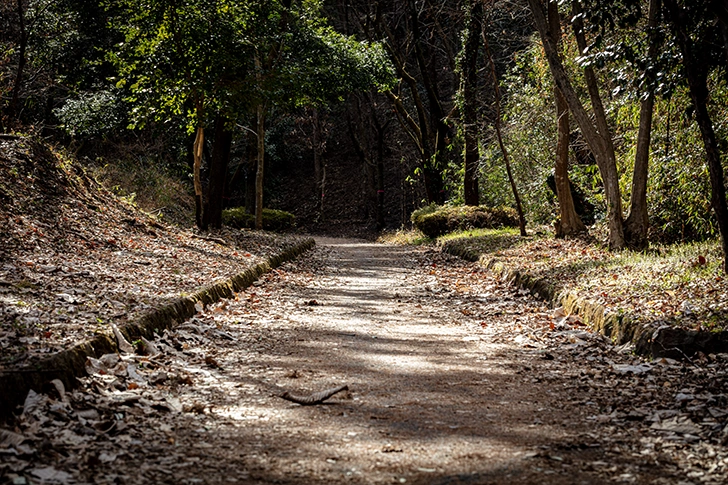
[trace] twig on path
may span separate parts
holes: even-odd
[[[287,391],[278,396],[281,398],[302,405],[314,405],[323,403],[326,400],[339,392],[348,390],[348,385],[345,385],[311,394],[307,396],[299,396],[291,394]]]
[[[203,240],[217,243],[224,246],[230,246],[230,243],[221,238],[214,237],[210,236],[204,236],[193,234],[192,233],[192,237]]]

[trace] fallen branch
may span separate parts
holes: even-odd
[[[326,400],[339,392],[348,390],[348,385],[344,385],[338,387],[311,394],[307,396],[299,396],[291,394],[287,391],[280,395],[280,398],[302,405],[314,405],[323,403]]]
[[[213,242],[220,244],[224,246],[231,246],[228,242],[223,239],[209,236],[203,236],[192,234],[192,237],[203,240]]]

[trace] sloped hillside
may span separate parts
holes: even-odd
[[[110,193],[89,177],[77,162],[53,152],[41,143],[28,138],[4,136],[0,144],[0,370],[19,366],[70,346],[100,331],[108,331],[111,323],[122,325],[152,308],[173,300],[219,278],[228,277],[264,260],[269,255],[292,242],[290,237],[249,231],[224,231],[211,235],[171,227],[161,223]]]

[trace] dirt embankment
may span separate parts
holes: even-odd
[[[97,332],[109,333],[111,324],[121,326],[137,320],[154,309],[193,293],[199,288],[244,272],[303,239],[251,231],[224,231],[214,234],[204,234],[167,225],[113,195],[88,176],[79,164],[30,139],[5,137],[0,144],[0,372],[24,367],[93,337]]]

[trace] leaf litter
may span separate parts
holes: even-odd
[[[97,332],[111,332],[114,325],[121,326],[140,317],[153,309],[252,267],[297,241],[297,237],[255,231],[226,229],[215,232],[214,236],[165,224],[111,194],[85,173],[77,163],[66,160],[33,140],[0,140],[0,178],[12,181],[12,189],[7,198],[0,192],[0,371],[20,368],[90,338]]]
[[[262,284],[239,293],[235,299],[207,307],[202,313],[130,352],[89,359],[78,389],[29,393],[21,413],[10,427],[0,430],[0,476],[12,483],[226,483],[230,482],[425,483],[725,483],[728,479],[728,399],[725,392],[728,375],[728,354],[705,355],[684,363],[665,358],[649,362],[632,355],[629,347],[617,347],[559,309],[548,309],[525,292],[517,291],[477,267],[429,249],[400,250],[324,241],[311,253],[263,277]],[[287,391],[303,394],[340,385],[349,381],[349,390],[321,406],[301,407],[277,397]]]

